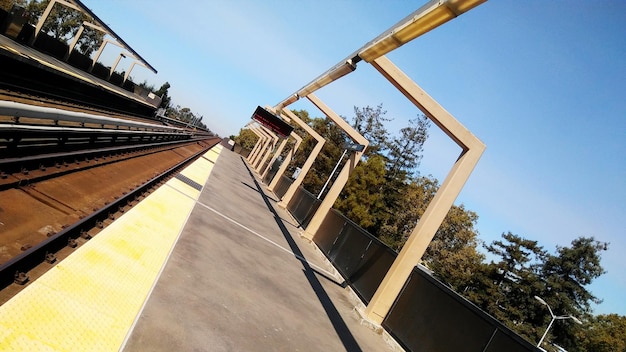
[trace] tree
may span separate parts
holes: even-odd
[[[344,132],[338,127],[329,118],[310,118],[308,112],[302,110],[293,112],[318,133],[327,140],[311,168],[305,177],[302,184],[305,189],[314,194],[318,194],[322,189],[326,181],[331,176],[331,173],[343,153],[343,149],[347,139]],[[289,170],[291,171],[303,165],[315,146],[317,141],[302,129],[298,127],[294,129],[298,134],[305,137],[300,148],[303,152],[298,152],[291,162]],[[329,183],[328,188],[333,184]],[[341,166],[345,161],[340,163]],[[339,174],[334,174],[335,177]]]
[[[159,106],[160,108],[169,109],[171,108],[171,98],[169,95],[169,88],[172,86],[168,83],[170,82],[166,82],[156,91],[154,91],[154,94],[161,97],[161,102]]]
[[[485,247],[490,253],[500,258],[500,262],[492,263],[496,267],[494,278],[495,284],[499,286],[511,281],[515,281],[525,271],[537,272],[537,266],[545,252],[539,245],[537,241],[528,240],[509,232],[501,234],[504,241],[498,240],[493,242],[489,245]]]
[[[79,39],[75,47],[76,50],[89,57],[95,51],[101,46],[104,39],[105,34],[102,32],[91,27],[85,26],[84,30]]]
[[[463,205],[458,206],[453,205],[435,235],[423,256],[423,260],[435,273],[436,277],[447,284],[458,293],[471,289],[475,277],[480,274],[480,267],[485,257],[477,248],[479,243],[478,234],[474,227],[478,219],[478,215],[474,212],[465,209]]]
[[[378,231],[378,237],[385,243],[395,250],[401,249],[420,219],[429,203],[434,196],[439,186],[437,180],[431,177],[420,177],[407,184],[402,182],[402,191],[398,193],[401,197],[397,207],[391,211],[387,202],[388,195],[383,193],[385,198],[385,206],[379,217],[382,224]],[[388,177],[385,181],[388,182]]]
[[[335,203],[334,207],[360,226],[368,230],[372,228],[377,222],[376,216],[384,205],[383,199],[379,191],[382,185],[385,181],[385,163],[383,158],[379,155],[374,155],[358,165],[353,172],[339,197]]]
[[[400,135],[393,138],[392,142],[388,143],[386,156],[387,160],[387,166],[386,181],[380,191],[384,196],[386,212],[385,216],[381,216],[380,228],[386,227],[389,230],[388,222],[393,223],[397,221],[393,219],[396,214],[406,211],[403,208],[408,204],[415,206],[413,202],[407,202],[404,198],[407,186],[411,180],[418,174],[417,171],[423,148],[423,144],[426,140],[428,136],[427,130],[428,126],[428,122],[423,116],[409,121],[410,125],[400,130]],[[406,234],[397,234],[402,238],[406,238]],[[428,203],[421,204],[425,207]]]
[[[231,138],[243,148],[248,150],[252,150],[257,142],[259,138],[256,134],[249,129],[241,129],[238,135]]]
[[[626,317],[615,314],[609,314],[592,317],[587,321],[586,320],[584,329],[579,329],[576,335],[577,350],[581,352],[622,352],[626,351]]]
[[[406,177],[412,177],[417,169],[422,158],[423,146],[428,137],[428,129],[431,123],[423,114],[415,119],[409,120],[409,126],[405,127],[400,130],[400,136],[394,138],[388,147],[389,151],[389,179],[403,179]]]
[[[591,303],[601,303],[600,299],[585,288],[605,272],[601,265],[601,251],[608,250],[608,243],[596,241],[593,237],[579,237],[571,242],[571,247],[557,247],[556,255],[548,255],[541,269],[541,274],[546,284],[546,291],[542,297],[555,311],[580,317],[585,317],[591,315]],[[555,342],[566,348],[576,347],[575,330],[568,324],[558,324],[551,331]]]
[[[502,240],[494,241],[485,247],[494,259],[489,264],[482,264],[478,272],[480,276],[475,277],[469,291],[465,293],[469,299],[503,323],[531,341],[537,341],[540,335],[538,328],[543,326],[544,308],[533,299],[535,295],[541,296],[545,289],[545,285],[539,274],[546,252],[536,241],[529,240],[517,235],[508,232],[502,234]]]
[[[502,240],[495,241],[485,247],[494,258],[490,263],[481,265],[469,289],[463,292],[466,297],[509,327],[532,342],[537,342],[544,332],[551,318],[545,306],[535,300],[533,296],[538,296],[547,302],[555,315],[572,315],[584,320],[590,317],[590,302],[600,302],[585,287],[604,272],[600,264],[600,251],[605,250],[607,244],[583,237],[574,240],[570,247],[558,247],[555,254],[548,253],[536,242],[510,233],[502,233]],[[576,337],[580,330],[579,326],[568,319],[552,326],[546,340],[574,351],[577,345]],[[546,343],[545,348],[551,349]]]
[[[382,110],[382,103],[375,108],[368,106],[362,108],[354,107],[354,111],[355,115],[352,120],[352,127],[369,141],[369,145],[365,152],[365,156],[376,154],[383,154],[388,147],[389,141],[389,134],[384,125],[384,123],[393,120],[385,117],[386,111]]]
[[[52,9],[45,21],[41,31],[49,35],[58,40],[65,42],[69,39],[75,36],[83,22],[88,22],[93,23],[94,19],[82,12],[57,3]],[[105,34],[90,27],[86,27],[75,48],[86,56],[90,56],[102,43]],[[26,7],[31,15],[31,22],[37,23],[50,2],[49,0],[40,1],[32,0]]]
[[[26,0],[0,0],[0,9],[2,9],[6,11],[10,11],[14,4],[15,5],[16,5],[24,7],[26,6]]]

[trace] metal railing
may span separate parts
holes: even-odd
[[[285,194],[293,182],[294,180],[288,177],[284,176],[282,176],[280,180],[279,180],[274,188],[274,193],[278,198],[282,198]]]
[[[540,351],[537,347],[524,339],[498,321],[434,278],[423,269],[416,267],[407,281],[402,291],[382,324],[385,329],[409,351],[440,351],[444,352],[465,351],[498,352],[502,351],[513,352],[523,352]]]
[[[408,351],[477,351],[488,352],[505,351],[518,352],[539,351],[536,347],[436,279],[424,270],[416,266],[382,325]],[[318,246],[340,273],[349,285],[366,304],[370,301],[396,257],[397,253],[335,209],[331,209],[313,239]],[[303,214],[305,209],[297,209]]]
[[[445,352],[468,351],[495,352],[501,351],[520,352],[539,351],[536,346],[525,340],[510,329],[436,279],[422,268],[416,266],[381,325],[408,351],[438,351]],[[397,256],[396,252],[335,209],[330,209],[315,235],[312,239],[364,303],[369,303]],[[322,202],[300,185],[286,208],[304,228]],[[283,176],[273,191],[279,198],[283,196],[293,181],[287,177]]]
[[[317,210],[322,200],[317,199],[314,195],[307,191],[301,186],[299,186],[289,203],[287,208],[295,219],[297,220],[302,228],[306,227]]]

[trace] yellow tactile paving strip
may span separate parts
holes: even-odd
[[[114,351],[119,350],[160,274],[199,195],[200,191],[174,178],[124,215],[67,258],[0,307],[0,351]],[[205,184],[222,148],[219,144],[180,173],[201,185]]]

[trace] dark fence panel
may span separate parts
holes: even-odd
[[[328,256],[328,255],[343,229],[346,224],[345,217],[335,209],[331,209],[322,222],[319,229],[315,235],[314,240],[317,246]]]
[[[539,351],[536,347],[523,339],[493,318],[419,268],[415,268],[409,278],[396,302],[383,322],[383,326],[406,348],[411,351],[438,351],[445,352],[468,351],[518,351],[522,352]]]
[[[274,188],[274,193],[278,198],[282,198],[285,194],[293,182],[294,180],[291,179],[285,176],[282,176],[280,180],[279,180]]]
[[[519,352],[538,351],[535,347],[464,298],[447,287],[422,270],[416,267],[383,323],[386,330],[409,351],[435,351],[448,352],[465,351],[498,352],[502,351]],[[315,242],[364,302],[368,304],[398,254],[336,210],[331,209],[313,238]]]
[[[40,32],[33,46],[43,52],[48,54],[58,59],[63,59],[65,55],[69,50],[69,45],[46,34],[47,33]]]
[[[269,185],[278,171],[282,163],[282,159],[278,158],[273,161],[273,162],[269,170],[263,180],[263,182],[267,185]]]
[[[294,195],[288,204],[287,208],[293,216],[300,224],[304,228],[306,227],[317,209],[321,203],[321,200],[317,199],[314,195],[307,191],[301,186],[299,186]]]
[[[541,351],[533,345],[524,340],[511,331],[498,329],[496,333],[493,338],[484,352],[498,352],[502,351],[513,352]]]
[[[73,50],[70,56],[69,55],[68,63],[73,66],[82,70],[86,71],[90,68],[92,63],[92,59],[76,50]]]
[[[0,34],[3,35],[6,29],[7,26],[8,28],[7,18],[8,20],[8,12],[1,8],[0,9]]]
[[[365,303],[369,303],[374,294],[395,260],[397,253],[385,245],[373,241],[361,260],[357,269],[351,273],[349,280],[352,287]]]
[[[379,286],[394,260],[397,254],[365,230],[334,209],[328,213],[314,238],[316,243],[364,302],[368,303]]]
[[[237,143],[233,146],[233,150],[234,152],[239,154],[245,158],[247,158],[251,152],[251,150],[246,149],[241,146],[241,145]]]

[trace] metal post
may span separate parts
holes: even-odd
[[[553,315],[552,318],[550,322],[543,335],[539,341],[537,345],[537,347],[540,347],[544,339],[547,335],[548,332],[552,325],[555,320],[555,318]]]
[[[269,191],[273,191],[277,184],[284,174],[292,159],[299,147],[302,142],[302,138],[294,132],[292,131],[290,135],[292,137],[296,140],[295,144],[291,150],[287,154],[281,166],[271,182],[267,188]]]
[[[286,208],[291,200],[297,189],[301,184],[321,150],[326,140],[292,112],[284,107],[281,112],[301,127],[314,138],[317,140],[317,143],[305,162],[301,168],[301,172],[288,189],[278,204],[281,208]]]
[[[418,263],[439,227],[470,175],[485,149],[485,145],[448,112],[433,99],[389,60],[384,55],[371,62],[373,66],[429,118],[460,146],[463,150],[424,213],[370,301],[364,313],[367,318],[379,324],[384,320],[413,269]]]
[[[344,151],[342,155],[336,164],[334,168],[328,178],[323,187],[317,196],[317,199],[321,199],[320,198],[331,179],[344,157],[347,152],[347,149],[344,149]]]

